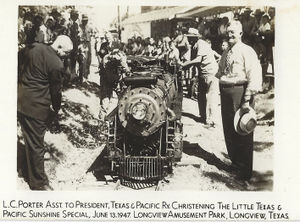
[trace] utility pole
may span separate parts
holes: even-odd
[[[118,35],[120,42],[121,40],[121,32],[120,17],[120,5],[117,6],[118,12]]]

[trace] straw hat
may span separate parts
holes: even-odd
[[[197,29],[193,28],[189,28],[188,30],[188,34],[191,35],[199,36],[199,31]]]
[[[87,20],[88,20],[88,16],[86,14],[82,14],[82,21]]]
[[[244,136],[250,134],[255,128],[257,124],[256,115],[255,111],[251,106],[249,112],[246,112],[240,109],[237,110],[234,117],[234,125],[235,131],[239,134]]]

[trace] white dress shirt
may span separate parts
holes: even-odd
[[[220,84],[230,84],[247,83],[246,93],[251,95],[256,93],[262,90],[262,69],[256,53],[253,48],[241,42],[238,42],[230,48],[230,47],[226,50],[224,52],[219,63],[219,68],[218,72],[216,76],[220,79]],[[228,53],[230,54],[229,61],[229,66],[226,72],[226,62]]]

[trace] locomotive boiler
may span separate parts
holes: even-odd
[[[146,60],[141,57],[129,57],[129,64],[133,73],[122,79],[122,86],[120,91],[118,105],[114,112],[109,114],[107,120],[108,131],[107,142],[107,158],[111,163],[111,170],[117,174],[123,180],[148,182],[159,181],[172,171],[173,164],[181,159],[183,146],[182,135],[181,111],[182,107],[182,93],[179,92],[176,74],[175,75],[167,72],[158,64],[153,60]]]

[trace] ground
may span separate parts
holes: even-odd
[[[225,146],[220,114],[215,128],[205,126],[197,121],[198,110],[196,100],[184,98],[183,103],[183,113],[182,117],[184,137],[183,159],[174,167],[173,174],[168,176],[161,186],[161,190],[234,191],[264,191],[273,189],[273,150],[274,106],[273,108],[274,91],[270,90],[258,95],[256,99],[256,110],[259,121],[255,130],[254,141],[254,174],[249,184],[238,180],[227,170],[230,163]],[[98,118],[99,108],[99,77],[95,60],[93,62],[89,79],[89,84],[69,86],[63,93],[63,104],[56,123],[45,134],[45,145],[48,151],[45,157],[45,169],[54,190],[116,190],[116,183],[112,182],[98,181],[94,175],[88,171],[102,151],[105,145],[104,126]],[[18,127],[18,142],[19,154],[25,150],[19,125]],[[19,176],[17,180],[19,189],[29,189],[27,183]],[[132,189],[125,186],[118,186],[119,191]],[[150,187],[145,190],[152,190],[156,187]]]

